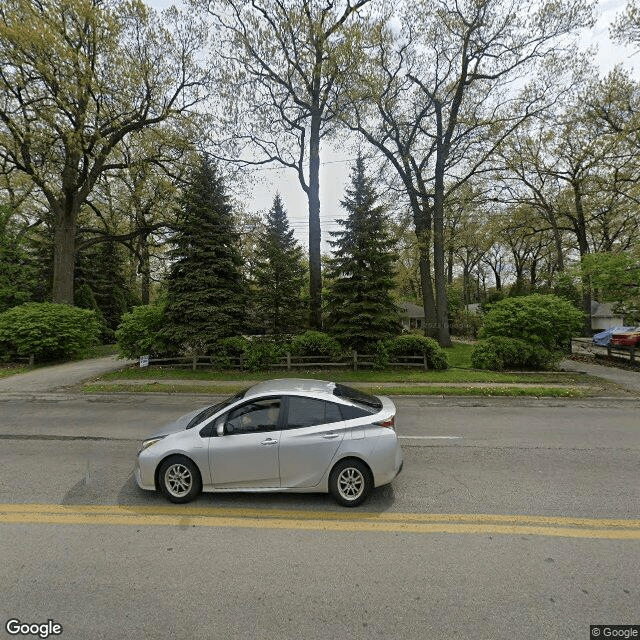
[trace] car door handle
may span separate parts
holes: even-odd
[[[278,442],[278,440],[272,439],[269,438],[261,442],[262,445],[270,445],[277,444]]]
[[[335,439],[339,437],[339,434],[323,434],[322,438],[323,437],[325,439]]]

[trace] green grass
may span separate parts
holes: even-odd
[[[257,381],[275,378],[310,378],[329,379],[339,382],[396,382],[407,383],[411,382],[448,383],[482,382],[495,383],[564,383],[583,382],[587,377],[576,373],[546,372],[516,373],[484,371],[467,369],[450,369],[443,371],[423,371],[412,369],[373,371],[368,370],[355,372],[347,370],[298,370],[294,371],[276,370],[257,372],[199,370],[194,372],[190,369],[155,366],[142,369],[136,365],[103,375],[102,380],[183,380],[206,381]]]
[[[471,361],[471,353],[474,347],[474,344],[458,343],[454,343],[452,347],[444,349],[451,368],[461,368],[470,369],[472,368]]]
[[[2,364],[0,367],[0,378],[5,378],[16,374],[23,373],[31,369],[28,365],[12,364]]]
[[[455,387],[417,386],[407,385],[402,387],[367,385],[361,384],[357,386],[364,391],[380,395],[471,396],[482,396],[493,397],[497,396],[518,397],[526,396],[535,397],[565,397],[570,398],[585,397],[590,394],[590,390],[576,387],[546,387],[542,386],[510,387],[503,386],[489,387]],[[87,393],[115,393],[119,392],[132,393],[182,393],[230,396],[245,388],[244,384],[223,385],[175,385],[163,383],[154,383],[129,385],[125,383],[119,384],[108,384],[93,383],[84,385],[83,390]]]

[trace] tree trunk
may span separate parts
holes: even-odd
[[[56,303],[74,305],[74,279],[76,216],[71,212],[58,214],[54,237],[54,255],[52,301]]]
[[[139,272],[141,276],[141,300],[143,305],[147,305],[150,304],[150,290],[151,286],[150,269],[150,259],[148,243],[148,238],[146,235],[141,237],[140,241],[141,247],[141,258],[139,266]]]
[[[438,343],[443,347],[450,347],[452,344],[450,336],[448,316],[448,304],[446,292],[444,218],[444,173],[445,169],[443,151],[439,150],[435,170],[433,224],[434,276]]]
[[[581,193],[579,184],[573,182],[572,186],[574,191],[574,201],[576,213],[574,224],[581,261],[589,252],[589,248],[587,236],[587,230]],[[583,273],[582,278],[582,300],[584,316],[583,332],[586,337],[592,336],[591,313],[591,305],[592,301],[591,290],[591,284],[589,276]]]
[[[319,196],[320,144],[320,128],[321,122],[319,114],[313,114],[311,122],[309,157],[309,184],[308,193],[309,219],[309,260],[310,282],[310,327],[318,330],[322,330],[322,302],[321,253],[320,202]]]

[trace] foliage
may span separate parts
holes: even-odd
[[[476,338],[483,323],[483,318],[481,314],[471,311],[465,309],[461,309],[456,312],[453,317],[451,323],[451,331],[452,335],[464,337]]]
[[[509,369],[549,369],[562,356],[561,352],[552,352],[539,346],[535,346],[523,340],[500,336],[492,336],[479,342],[474,346],[471,356],[473,366],[478,369],[486,369],[496,371],[501,371]]]
[[[383,341],[383,347],[391,361],[393,357],[412,356],[426,356],[428,368],[438,370],[447,369],[449,365],[446,353],[434,339],[416,334],[405,334]]]
[[[47,203],[46,221],[55,231],[55,254],[53,284],[53,301],[72,304],[76,233],[81,212],[98,183],[109,173],[131,164],[149,159],[138,136],[152,129],[159,135],[166,131],[168,140],[178,124],[183,124],[195,105],[205,98],[204,83],[207,73],[199,67],[201,50],[206,38],[206,27],[192,14],[171,9],[164,14],[165,24],[161,23],[159,15],[139,0],[127,2],[103,2],[95,0],[34,1],[28,0],[3,0],[0,22],[0,157],[11,169],[30,177]],[[98,198],[91,205],[99,205]]]
[[[584,315],[565,299],[554,295],[532,294],[534,295],[505,299],[492,306],[485,316],[483,326],[479,333],[479,338],[487,338],[493,336],[507,337],[519,339],[536,348],[545,349],[552,352],[565,352],[572,337],[581,329]]]
[[[92,250],[83,254],[77,262],[77,273],[74,300],[76,305],[85,308],[94,308],[98,310],[103,324],[103,331],[101,339],[105,343],[111,343],[115,337],[115,332],[121,322],[124,313],[130,311],[129,302],[132,298],[124,273],[124,260],[118,245],[110,239],[92,246]]]
[[[266,336],[264,337],[255,337],[249,341],[247,347],[244,352],[244,367],[250,371],[257,371],[267,369],[280,358],[285,354],[285,349],[282,343]]]
[[[340,344],[331,336],[321,332],[310,330],[302,334],[295,336],[290,343],[289,348],[292,355],[301,356],[325,356],[338,357],[341,352]]]
[[[302,326],[305,313],[301,298],[301,294],[304,283],[304,267],[302,263],[302,250],[293,236],[294,231],[290,228],[280,195],[276,194],[273,205],[268,213],[266,227],[258,239],[255,258],[256,262],[253,275],[256,290],[254,298],[258,314],[263,323],[262,329],[266,329],[271,333],[284,333],[297,330]]]
[[[177,216],[172,255],[173,261],[168,279],[167,303],[163,336],[180,353],[207,353],[219,339],[239,334],[245,322],[247,300],[246,287],[241,273],[242,261],[239,251],[239,236],[235,229],[232,211],[223,181],[216,167],[204,156],[192,172],[187,186],[180,199],[180,209]]]
[[[7,206],[0,206],[0,271],[0,312],[27,302],[31,300],[36,287],[36,272],[27,254],[20,245],[17,231],[14,227],[14,212],[12,208]]]
[[[600,290],[602,301],[617,303],[625,312],[633,311],[637,315],[640,311],[640,259],[630,253],[597,253],[584,256],[581,262],[582,273],[590,279],[591,284],[594,289]],[[635,318],[629,317],[628,322],[633,322]]]
[[[127,358],[137,358],[142,355],[160,356],[170,351],[161,331],[164,325],[164,305],[147,305],[135,307],[130,313],[125,313],[119,326],[115,333],[120,354]]]
[[[563,298],[571,302],[576,308],[580,308],[581,304],[581,293],[572,276],[566,272],[559,274],[553,287],[553,294]]]
[[[15,356],[23,357],[34,355],[36,360],[50,360],[71,358],[81,354],[97,342],[100,328],[95,312],[66,305],[47,303],[35,303],[31,302],[15,307],[0,314],[0,351],[8,357]]]
[[[386,228],[384,208],[378,204],[372,179],[366,176],[363,157],[359,155],[351,175],[351,185],[341,205],[348,211],[348,219],[337,221],[343,226],[343,230],[330,233],[336,239],[330,242],[335,252],[328,261],[326,302],[327,300],[327,329],[344,347],[367,353],[378,341],[400,334],[401,326],[398,309],[391,293],[395,286],[393,265],[396,257],[392,250],[394,242]]]

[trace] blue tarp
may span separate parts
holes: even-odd
[[[616,333],[622,333],[633,330],[634,327],[623,327],[614,327],[593,335],[592,338],[593,343],[600,346],[610,346],[612,335]]]

